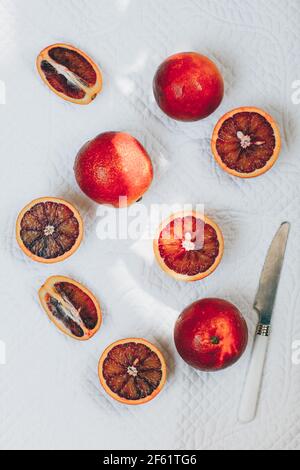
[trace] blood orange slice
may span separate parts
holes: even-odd
[[[39,295],[40,301],[44,309],[51,320],[62,332],[71,337],[78,340],[84,341],[93,337],[100,328],[102,321],[102,316],[101,309],[98,302],[92,293],[82,285],[71,279],[60,276],[55,276],[50,278],[46,281],[45,285],[40,288]]]
[[[62,261],[68,258],[79,248],[83,235],[83,223],[79,212],[69,203],[63,200],[48,197],[35,200],[26,206],[19,215],[16,226],[16,232],[17,240],[23,252],[33,260],[38,262],[50,264]]]
[[[73,103],[84,105],[88,104],[95,99],[102,89],[102,76],[99,68],[92,60],[89,56],[82,51],[70,45],[64,44],[55,44],[44,49],[39,55],[37,59],[37,68],[41,77],[48,87],[55,93],[62,98]]]
[[[278,158],[281,148],[281,142],[280,131],[276,123],[270,115],[260,109],[251,107],[234,109],[221,118],[215,128],[212,139],[212,151],[218,164],[227,172],[232,175],[243,178],[250,178],[259,176],[267,171],[274,165]]]
[[[159,394],[166,382],[166,364],[163,356],[159,350],[151,343],[143,339],[133,339],[120,340],[109,346],[104,352],[100,359],[99,366],[99,375],[100,381],[106,392],[114,399],[124,404],[131,405],[138,405],[146,403],[152,400]]]
[[[156,258],[159,264],[165,272],[177,280],[189,282],[202,280],[214,272],[218,266],[222,258],[224,250],[224,240],[220,228],[211,220],[196,212],[183,212],[170,216],[160,227],[159,232],[154,242],[154,250]]]

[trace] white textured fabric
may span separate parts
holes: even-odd
[[[6,105],[0,105],[1,126],[0,133],[1,170],[0,294],[1,298],[0,339],[6,343],[7,364],[0,367],[0,448],[168,449],[300,449],[300,367],[292,364],[292,342],[300,338],[299,293],[300,264],[299,179],[300,107],[292,103],[292,83],[300,78],[299,49],[300,4],[298,0],[243,0],[22,0],[0,0],[0,80],[6,84]],[[189,285],[173,282],[155,265],[150,242],[100,242],[96,236],[96,207],[77,189],[72,170],[75,154],[84,142],[103,130],[128,130],[140,137],[153,157],[157,171],[155,183],[143,201],[149,206],[153,203],[204,203],[207,211],[220,225],[225,235],[226,249],[224,260],[217,273],[203,282]],[[238,365],[226,371],[213,375],[199,373],[186,366],[176,354],[172,337],[174,322],[183,308],[196,299],[209,296],[226,298],[236,304],[246,317],[252,337],[256,319],[252,307],[262,265],[273,235],[283,219],[292,221],[292,231],[274,318],[273,332],[258,415],[254,424],[238,425],[237,412],[251,347]],[[217,167],[211,155],[209,141],[215,121],[231,108],[244,105],[260,106],[274,115],[281,127],[283,139],[282,156],[274,169],[257,180],[244,181],[230,177]],[[210,56],[219,64],[226,81],[226,97],[217,112],[207,120],[193,124],[175,123],[162,114],[154,102],[151,91],[152,78],[159,63],[170,54],[184,50],[195,50]],[[97,376],[97,364],[101,353],[112,341],[130,336],[145,337],[161,347],[168,361],[169,375],[167,387],[158,398],[146,406],[129,408],[111,401],[100,388]],[[86,234],[82,248],[62,265],[45,266],[33,263],[22,254],[15,242],[14,225],[19,210],[31,200],[45,195],[64,197],[77,205],[85,218]],[[60,41],[74,44],[86,51],[100,64],[104,74],[104,92],[89,107],[78,107],[60,100],[43,85],[35,70],[35,56],[45,46]],[[79,344],[61,335],[49,321],[39,305],[36,291],[51,274],[64,274],[84,283],[101,299],[104,312],[104,324],[98,335],[87,344]]]

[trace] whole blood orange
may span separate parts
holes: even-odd
[[[60,276],[53,276],[46,281],[45,285],[42,286],[39,292],[40,301],[44,309],[52,322],[65,334],[75,339],[83,341],[87,340],[94,336],[100,328],[102,321],[102,315],[100,305],[92,293],[78,282],[68,278]]]
[[[37,68],[41,77],[48,87],[55,93],[62,98],[73,103],[82,105],[86,105],[93,101],[100,92],[102,88],[102,76],[99,68],[92,60],[89,56],[82,51],[68,44],[57,44],[46,47],[38,56],[37,61]]]
[[[224,369],[232,365],[238,361],[244,352],[246,348],[248,340],[248,330],[246,322],[237,308],[232,304],[226,301],[219,299],[205,299],[196,302],[184,310],[176,323],[174,337],[177,350],[183,360],[193,367],[205,371],[216,371]]]
[[[165,272],[177,280],[189,282],[201,280],[213,273],[221,261],[224,250],[224,242],[221,230],[215,223],[208,218],[196,212],[185,212],[171,215],[161,226],[154,242],[154,250],[156,258],[159,264]]]
[[[128,206],[139,200],[149,188],[153,179],[153,169],[150,157],[142,145],[132,136],[126,133],[120,132],[108,132],[99,135],[94,139],[86,144],[79,152],[76,159],[74,169],[76,179],[81,189],[86,195],[99,204],[107,204],[116,207]]]
[[[169,117],[181,121],[195,121],[206,118],[210,115],[218,108],[222,101],[224,94],[224,82],[221,74],[216,65],[209,58],[194,52],[188,52],[174,55],[170,57],[161,64],[156,73],[153,84],[154,95],[158,105]]]
[[[101,384],[107,393],[113,398],[121,403],[129,405],[137,405],[144,404],[154,399],[161,391],[166,381],[167,370],[164,358],[160,351],[151,343],[143,339],[138,339],[132,338],[119,341],[109,346],[104,352],[99,363],[99,376]]]
[[[43,263],[54,263],[63,261],[72,255],[80,246],[83,236],[83,223],[80,215],[76,208],[64,200],[47,197],[39,199],[33,201],[22,210],[18,217],[16,225],[16,235],[18,243],[23,252],[33,260]]]
[[[212,139],[212,151],[218,164],[227,172],[232,175],[243,178],[249,178],[256,177],[266,172],[274,165],[278,158],[281,148],[281,140],[279,128],[271,116],[262,110],[254,107],[247,107],[233,110],[222,117],[215,127]]]

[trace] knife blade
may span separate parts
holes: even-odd
[[[254,310],[259,314],[259,319],[248,373],[242,398],[239,414],[239,421],[242,423],[252,422],[256,415],[261,388],[264,368],[269,342],[271,322],[279,284],[290,231],[290,224],[286,222],[281,225],[275,236],[268,252],[261,276],[258,290],[254,304]]]
[[[261,276],[258,290],[254,304],[254,308],[260,317],[260,323],[267,326],[271,324],[272,315],[277,293],[282,270],[290,229],[290,223],[285,222],[280,227],[270,247]]]

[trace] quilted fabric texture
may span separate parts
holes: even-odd
[[[300,79],[299,50],[300,5],[298,0],[243,0],[26,0],[0,0],[0,79],[6,88],[6,105],[0,105],[1,125],[0,137],[1,171],[0,293],[1,297],[0,338],[6,344],[7,364],[0,366],[0,449],[44,449],[300,449],[300,367],[292,364],[292,342],[300,338],[299,295],[300,263],[299,145],[300,141],[300,106],[292,103],[293,82]],[[193,285],[177,284],[156,267],[149,241],[101,241],[96,237],[97,207],[77,189],[72,170],[75,155],[84,142],[104,130],[128,130],[141,139],[153,157],[156,173],[155,183],[144,199],[145,204],[205,203],[206,212],[220,224],[225,236],[226,250],[223,264],[211,278]],[[237,420],[238,405],[247,368],[252,340],[244,358],[233,368],[215,375],[198,373],[185,365],[175,352],[172,335],[174,323],[182,309],[196,299],[209,296],[226,298],[238,306],[247,319],[252,338],[256,320],[252,306],[267,249],[278,226],[285,219],[292,223],[291,237],[274,317],[273,332],[257,419],[249,425],[240,425]],[[239,181],[222,172],[211,157],[209,142],[215,121],[231,108],[245,105],[263,107],[279,121],[283,137],[283,150],[279,162],[269,173],[254,181]],[[205,121],[188,125],[171,121],[156,107],[151,88],[153,75],[159,63],[170,54],[184,50],[195,50],[210,56],[218,63],[226,81],[226,95],[222,105],[214,115]],[[169,368],[169,379],[165,390],[157,399],[143,407],[131,408],[114,403],[100,388],[97,375],[97,362],[104,348],[113,341],[130,336],[144,337],[158,345],[165,354]],[[14,232],[15,220],[20,209],[31,200],[46,195],[66,198],[77,206],[85,218],[86,234],[81,250],[63,264],[52,266],[34,264],[22,254],[16,244]],[[59,41],[72,43],[89,53],[101,66],[104,76],[104,91],[92,105],[82,108],[60,100],[43,85],[35,70],[35,59],[41,48]],[[99,334],[87,344],[78,344],[60,334],[48,320],[38,303],[37,290],[49,275],[65,274],[88,286],[100,298],[104,312],[104,324]]]

